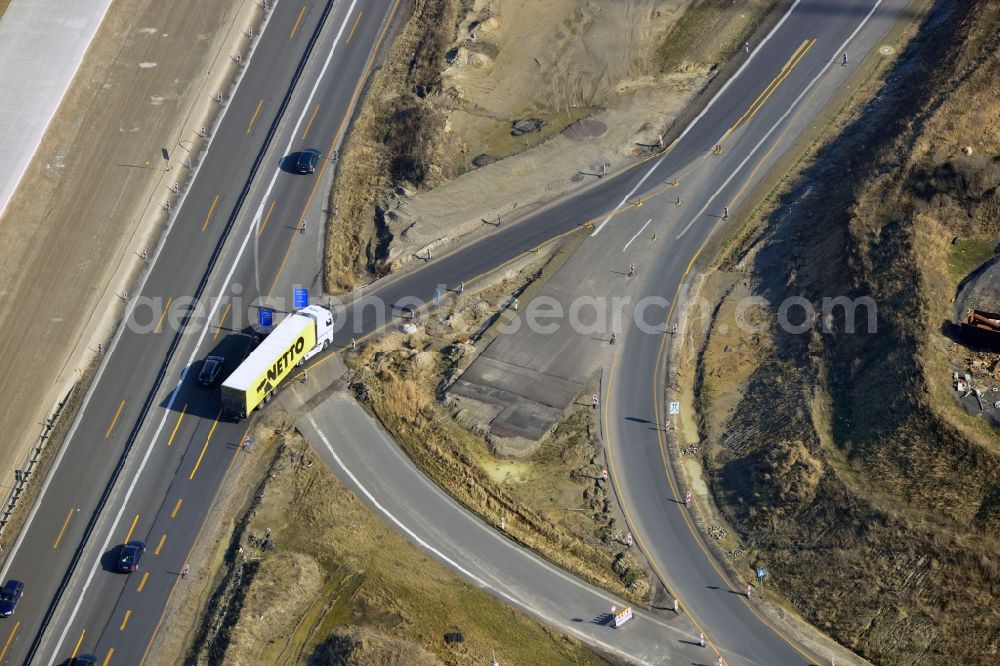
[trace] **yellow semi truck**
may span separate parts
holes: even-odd
[[[259,345],[223,383],[221,388],[223,408],[226,415],[235,420],[244,418],[260,405],[270,400],[280,383],[294,368],[329,346],[334,335],[333,316],[327,309],[314,305],[310,305],[289,315],[278,324]]]

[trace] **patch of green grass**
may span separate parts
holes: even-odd
[[[995,244],[991,241],[968,239],[961,239],[951,246],[948,257],[948,266],[950,275],[956,284],[994,255]]]

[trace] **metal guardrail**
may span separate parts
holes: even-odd
[[[23,463],[15,471],[15,482],[4,503],[2,512],[0,512],[0,535],[1,537],[30,481],[51,437],[52,432],[58,423],[64,408],[77,385],[75,381],[61,401],[57,403],[51,414],[43,423],[42,430]]]

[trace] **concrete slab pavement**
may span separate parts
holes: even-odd
[[[622,211],[601,235],[600,242],[585,241],[530,301],[520,302],[512,322],[500,325],[500,333],[459,378],[448,394],[459,401],[471,400],[488,405],[494,415],[489,425],[493,436],[537,440],[558,423],[581,392],[610,357],[612,331],[620,345],[630,321],[633,306],[630,300],[643,280],[642,265],[658,245],[664,244],[671,211],[665,206],[653,211],[641,206],[633,206]],[[629,275],[630,265],[635,264],[635,275]]]
[[[0,217],[4,212],[10,199],[83,60],[85,54],[110,5],[112,0],[93,0],[81,3],[77,0],[13,0],[0,20],[0,93]]]

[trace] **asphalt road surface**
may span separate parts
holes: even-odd
[[[298,232],[300,220],[316,219],[331,163],[323,160],[316,175],[300,176],[281,170],[282,159],[308,147],[330,156],[395,5],[390,2],[316,2],[299,5],[278,2],[197,177],[130,306],[134,309],[111,347],[41,497],[2,572],[26,582],[26,595],[15,617],[6,620],[0,663],[55,663],[79,652],[94,652],[107,664],[141,662],[207,512],[246,432],[246,425],[219,421],[218,392],[199,388],[193,380],[205,355],[222,352],[235,365],[246,350],[256,296],[281,296],[287,309],[292,286],[306,286],[318,293],[321,241],[317,222]],[[674,241],[644,273],[653,292],[672,298],[693,256],[718,225],[723,200],[733,205],[760,165],[787,145],[784,127],[818,110],[809,97],[822,86],[834,90],[847,71],[834,64],[844,49],[858,62],[907,3],[903,0],[800,1],[669,152],[616,176],[610,177],[444,257],[376,284],[359,303],[377,305],[343,313],[339,343],[360,337],[431,297],[436,286],[467,280],[610,209],[655,194],[679,174],[684,180],[685,213],[671,221]],[[658,430],[625,431],[623,404],[646,412],[650,423],[660,423],[657,376],[661,335],[644,342],[626,330],[605,401],[608,444],[617,484],[635,531],[662,579],[678,593],[730,663],[797,664],[813,659],[772,630],[747,604],[701,585],[719,575],[684,516],[666,503],[674,495],[661,458]],[[111,571],[118,544],[140,538],[148,544],[139,572],[126,575]],[[196,296],[203,305],[185,320],[184,296]],[[605,242],[602,217],[588,242]],[[720,156],[711,149],[732,127]],[[144,305],[138,296],[161,299],[160,308]],[[612,226],[630,219],[623,213],[607,220]],[[552,577],[553,596],[566,579]]]

